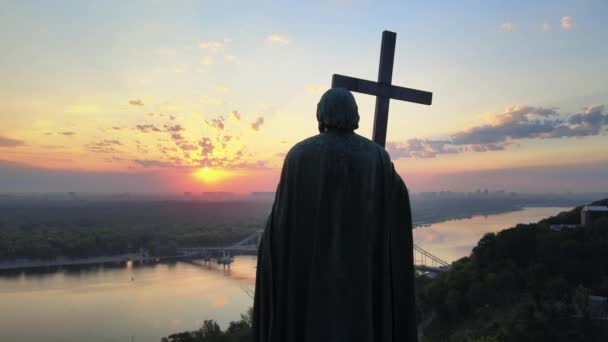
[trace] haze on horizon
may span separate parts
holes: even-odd
[[[608,190],[608,133],[608,58],[608,28],[603,21],[608,5],[604,0],[551,2],[499,1],[430,4],[397,2],[343,1],[284,3],[263,1],[234,4],[202,1],[163,2],[157,1],[51,2],[3,1],[0,10],[0,74],[3,80],[0,94],[0,192],[135,192],[274,191],[284,155],[294,143],[317,133],[315,114],[317,101],[330,84],[332,73],[376,80],[381,31],[387,29],[398,33],[393,83],[434,92],[433,105],[429,107],[391,101],[387,148],[398,170],[412,191],[470,191],[480,188],[533,192],[587,192]],[[359,134],[371,137],[374,98],[356,93],[361,116]]]

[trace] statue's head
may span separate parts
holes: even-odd
[[[317,106],[317,118],[319,130],[321,132],[334,129],[336,130],[353,131],[358,128],[359,117],[357,104],[354,97],[351,92],[343,88],[332,88],[325,92],[321,98]]]

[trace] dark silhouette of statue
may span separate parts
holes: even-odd
[[[254,342],[329,341],[348,342],[365,341],[417,341],[413,279],[412,225],[408,191],[383,147],[353,132],[358,128],[359,115],[354,96],[347,89],[335,88],[325,92],[318,105],[317,116],[320,133],[295,145],[286,156],[273,207],[259,248],[253,319]]]

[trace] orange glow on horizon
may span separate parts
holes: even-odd
[[[235,172],[231,172],[226,170],[218,169],[212,169],[208,167],[204,167],[196,170],[192,172],[192,176],[196,181],[201,182],[207,184],[215,184],[225,180],[231,177],[235,176]]]
[[[208,171],[204,171],[204,167],[185,170],[175,170],[164,173],[162,176],[166,181],[163,185],[168,192],[190,192],[194,194],[201,192],[229,192],[237,194],[246,194],[257,191],[275,191],[278,182],[280,173],[280,169],[248,169],[242,168],[238,169],[215,167],[208,167]]]

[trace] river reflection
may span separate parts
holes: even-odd
[[[249,256],[236,257],[229,270],[215,264],[208,265],[182,262],[149,266],[138,266],[118,268],[100,268],[63,271],[48,273],[26,273],[0,277],[0,341],[132,341],[159,341],[161,337],[184,330],[192,330],[200,326],[203,319],[214,318],[224,327],[229,321],[239,319],[239,315],[252,305],[252,300],[246,292],[254,289],[256,258]]]
[[[485,216],[476,216],[467,219],[447,221],[435,224],[425,227],[416,228],[413,233],[414,241],[419,246],[446,261],[451,262],[469,255],[472,249],[484,234],[490,232],[495,232],[512,227],[519,223],[534,223],[563,211],[569,210],[572,208],[554,207],[541,207],[537,208],[525,208],[519,211],[505,213]]]

